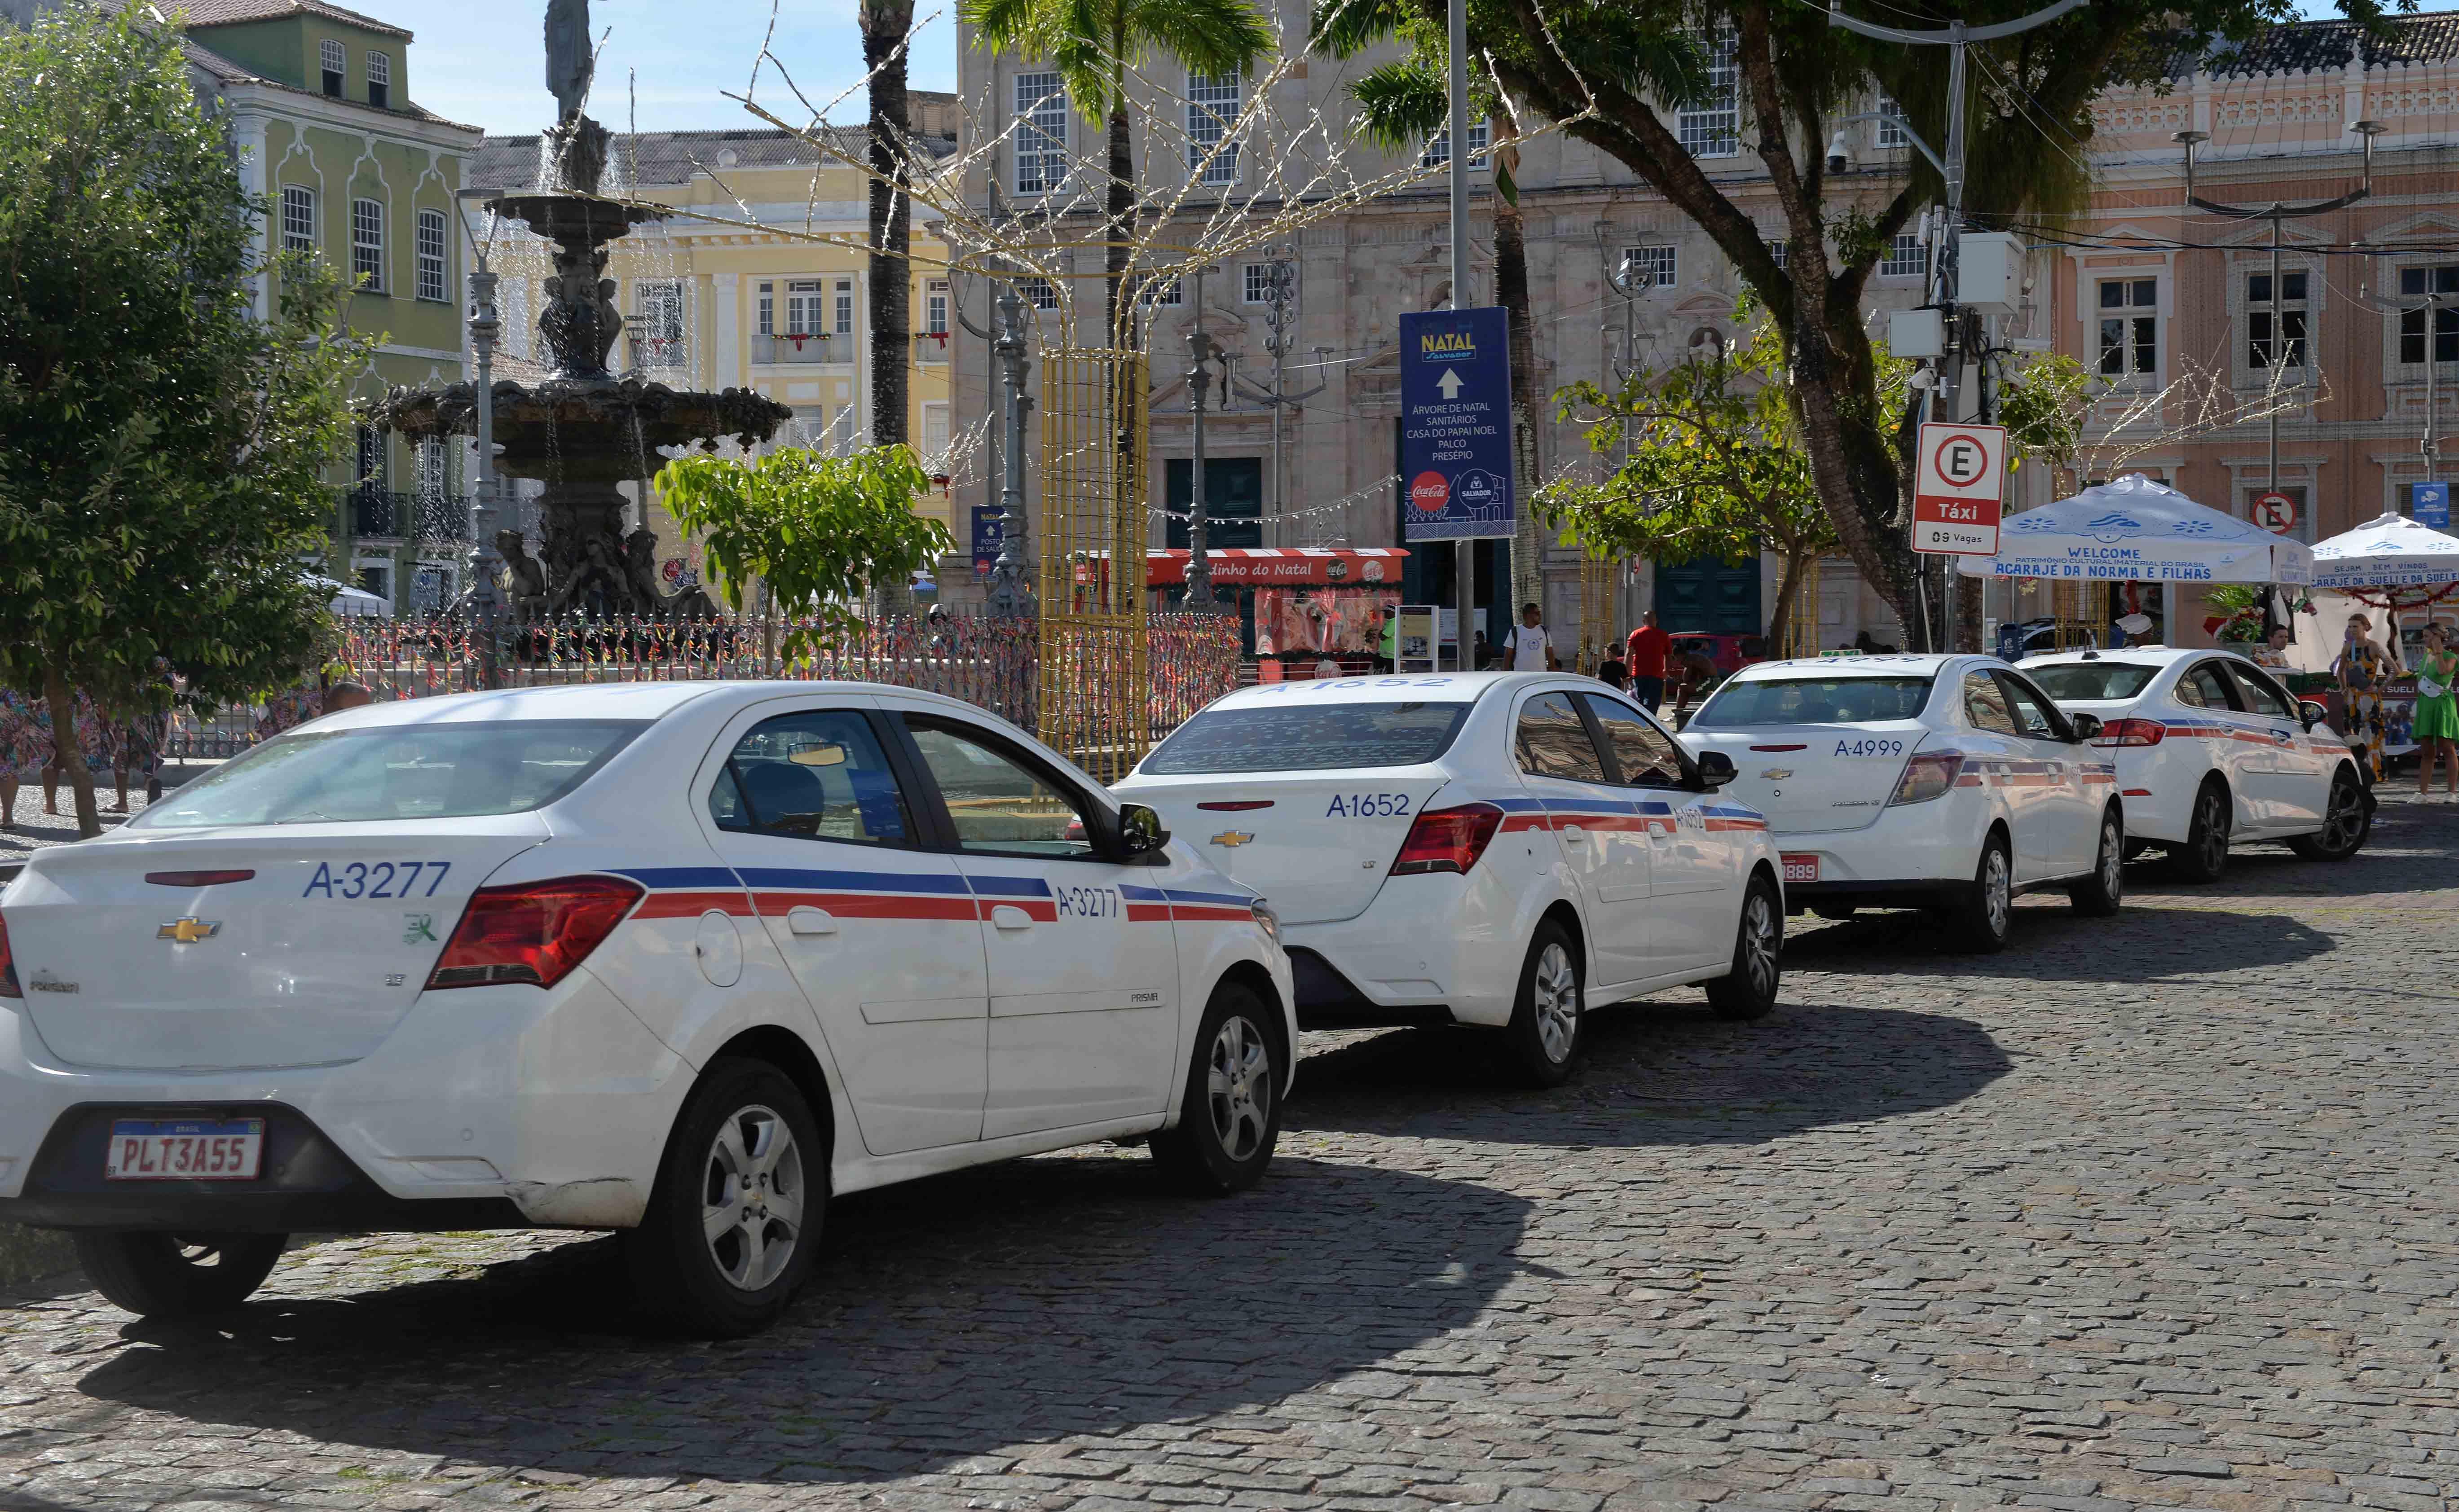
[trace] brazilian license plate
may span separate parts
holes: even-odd
[[[169,1121],[119,1120],[113,1124],[103,1172],[108,1180],[245,1181],[257,1178],[262,1164],[264,1124],[261,1118],[230,1121]]]

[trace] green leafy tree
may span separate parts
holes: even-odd
[[[1881,403],[1878,359],[1863,322],[1869,283],[1893,237],[1943,194],[1939,175],[1916,154],[1905,176],[1865,204],[1865,180],[1831,181],[1823,150],[1841,116],[1867,110],[1881,90],[1901,104],[1917,133],[1944,148],[1947,113],[1944,49],[1879,43],[1829,25],[1825,6],[1738,0],[1465,0],[1471,66],[1493,94],[1608,154],[1709,236],[1764,304],[1784,346],[1801,447],[1841,547],[1910,626],[1919,621],[1898,413]],[[1965,214],[1983,223],[2017,223],[2071,213],[2085,203],[2091,101],[2112,86],[2164,83],[2170,60],[2219,37],[2241,38],[2298,14],[2288,0],[2091,0],[2044,28],[1972,47]],[[1671,36],[1710,41],[1731,63],[1736,127],[1732,158],[1701,159],[1682,141],[1655,59]],[[1317,37],[1442,26],[1447,0],[1317,0],[1314,28]],[[2039,0],[1984,0],[1953,6],[1908,0],[1878,8],[1874,17],[1901,27],[1985,26],[2028,14]],[[2383,12],[2377,0],[2338,0],[2343,12],[2369,21]],[[1756,196],[1771,191],[1778,223],[1763,229]]]
[[[698,454],[669,462],[659,472],[654,484],[679,524],[701,536],[711,583],[733,609],[744,611],[755,580],[767,588],[767,655],[774,656],[774,610],[798,616],[782,647],[788,660],[801,660],[860,620],[848,606],[881,580],[903,581],[955,545],[946,526],[913,514],[911,502],[930,485],[910,447],[875,447],[837,459],[803,448],[784,449],[748,461]]]
[[[137,6],[107,14],[79,5],[48,15],[27,32],[0,32],[0,683],[46,699],[63,734],[80,692],[113,719],[166,707],[175,694],[200,705],[250,700],[293,682],[327,634],[324,596],[303,579],[299,561],[323,548],[333,497],[322,475],[347,435],[346,374],[366,362],[366,347],[336,326],[337,284],[316,264],[251,265],[253,224],[265,207],[243,193],[224,129],[197,105],[175,32]],[[59,746],[83,834],[100,832],[92,777],[74,738]],[[254,317],[256,281],[278,274],[279,300],[270,322]]]
[[[1246,74],[1276,46],[1274,33],[1264,13],[1247,0],[961,0],[959,15],[994,52],[1050,62],[1064,85],[1068,99],[1084,118],[1106,126],[1106,158],[1104,205],[1105,289],[1103,342],[1117,346],[1124,341],[1124,284],[1137,225],[1136,176],[1128,97],[1134,63],[1148,52],[1167,52],[1191,73],[1218,76]]]

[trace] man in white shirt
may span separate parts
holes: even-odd
[[[1513,627],[1504,643],[1507,669],[1515,671],[1554,670],[1560,668],[1547,630],[1542,625],[1539,606],[1534,602],[1523,605],[1521,623]]]

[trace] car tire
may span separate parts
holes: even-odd
[[[2089,876],[2070,885],[2068,892],[2075,913],[2088,917],[2105,917],[2118,914],[2123,902],[2125,849],[2122,818],[2117,808],[2112,808],[2103,811],[2093,870]]]
[[[2374,810],[2362,785],[2347,767],[2343,767],[2334,774],[2326,802],[2324,827],[2314,834],[2293,837],[2288,842],[2293,851],[2303,859],[2341,863],[2353,857],[2368,840]]]
[[[97,1291],[114,1305],[143,1317],[172,1319],[208,1315],[237,1308],[262,1285],[285,1249],[286,1234],[179,1234],[154,1231],[79,1230],[72,1236],[77,1259]]]
[[[1537,1087],[1558,1087],[1570,1078],[1578,1058],[1584,1018],[1584,975],[1580,954],[1568,932],[1549,918],[1537,925],[1520,977],[1512,1017],[1502,1033],[1524,1081]]]
[[[1962,897],[1942,911],[1957,949],[1973,954],[1993,954],[2004,949],[2011,937],[2012,868],[2009,845],[2003,831],[1992,830],[1985,842],[1972,881],[1961,889]]]
[[[2197,792],[2186,842],[2170,850],[2174,871],[2181,880],[2207,885],[2219,879],[2226,870],[2233,819],[2228,792],[2218,782],[2208,782]]]
[[[1704,984],[1712,1010],[1720,1018],[1741,1021],[1761,1018],[1776,1006],[1780,983],[1783,913],[1775,886],[1762,874],[1755,874],[1747,888],[1737,922],[1735,945],[1731,972]]]
[[[642,1223],[621,1236],[623,1255],[640,1307],[693,1334],[737,1338],[765,1330],[783,1313],[812,1267],[830,1193],[828,1148],[804,1095],[790,1079],[766,1060],[721,1056],[704,1072],[677,1120]]]
[[[1224,1195],[1252,1186],[1264,1173],[1276,1146],[1282,1090],[1287,1081],[1286,1051],[1263,998],[1251,986],[1228,980],[1215,989],[1199,1027],[1176,1124],[1150,1136],[1150,1152],[1174,1185],[1201,1195]]]

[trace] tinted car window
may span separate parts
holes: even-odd
[[[2156,664],[2105,662],[2025,667],[2026,672],[2051,699],[2061,702],[2120,701],[2138,697],[2161,668]]]
[[[1965,674],[1963,696],[1967,721],[1977,729],[2013,736],[2019,733],[2015,719],[1996,680],[1986,673],[1974,672]]]
[[[644,722],[509,721],[389,724],[346,730],[296,730],[280,736],[172,792],[128,824],[132,830],[460,817],[516,813],[547,806],[575,789],[647,725]]]
[[[841,711],[800,711],[761,722],[737,742],[708,797],[712,819],[723,830],[858,844],[905,844],[914,836],[906,799],[868,720],[858,712]]]
[[[1672,740],[1632,707],[1613,699],[1586,695],[1585,699],[1604,732],[1622,783],[1632,786],[1666,788],[1682,786],[1684,778],[1681,758]]]
[[[1852,724],[1917,718],[1929,699],[1933,681],[1926,677],[1809,677],[1737,680],[1725,684],[1692,719],[1694,727],[1720,727],[1797,724]]]
[[[2003,686],[2020,732],[2028,738],[2061,740],[2065,735],[2060,724],[2042,698],[2018,678],[2000,672],[1996,677]]]
[[[2248,709],[2265,716],[2286,719],[2295,718],[2291,704],[2269,681],[2252,667],[2229,662],[2222,663],[2235,681]]]
[[[1464,702],[1408,702],[1216,708],[1197,714],[1146,757],[1139,771],[1166,775],[1353,768],[1420,764],[1438,759],[1451,746],[1471,705]]]
[[[2227,710],[2235,707],[2227,679],[2218,662],[2207,661],[2196,664],[2179,678],[2175,695],[2179,703],[2191,707]]]
[[[1607,783],[1606,767],[1568,693],[1549,693],[1530,699],[1521,709],[1516,735],[1519,766],[1530,774],[1581,782]]]
[[[908,716],[906,723],[949,810],[960,850],[1080,858],[1094,856],[1093,831],[1077,795],[977,733],[956,723]]]

